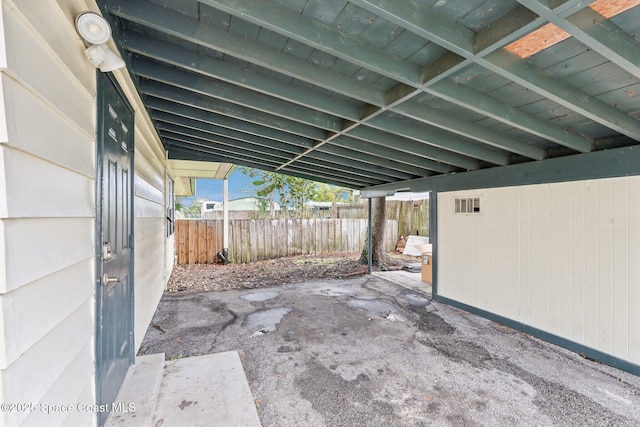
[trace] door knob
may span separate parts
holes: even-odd
[[[120,282],[120,278],[116,276],[114,277],[110,277],[106,272],[103,277],[103,285],[108,285],[108,284]]]

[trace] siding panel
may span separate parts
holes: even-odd
[[[95,177],[95,147],[93,134],[89,134],[72,122],[58,111],[51,109],[51,106],[19,84],[12,78],[2,75],[2,81],[5,99],[11,101],[11,107],[7,111],[7,122],[8,136],[11,146],[72,170],[91,178]],[[95,108],[93,104],[87,102],[86,107],[90,109]],[[37,126],[33,123],[37,119]]]
[[[638,325],[640,325],[640,262],[637,261],[640,259],[640,178],[636,178],[630,179],[629,186],[629,244],[628,283],[628,292],[627,308],[629,315],[627,326],[629,333],[629,358],[633,363],[640,364],[640,333],[638,333]]]
[[[41,218],[39,219],[11,219],[3,221],[6,249],[6,275],[7,281],[5,290],[0,289],[0,293],[9,291],[70,266],[93,256],[94,249],[93,236],[93,218]]]
[[[598,233],[599,239],[597,261],[598,259],[598,301],[597,305],[598,317],[598,347],[608,353],[612,353],[612,328],[613,312],[612,308],[613,300],[613,249],[614,245],[613,238],[613,227],[612,223],[613,219],[613,186],[610,180],[604,180],[598,183],[599,188],[598,221]]]
[[[438,251],[438,294],[523,323],[634,363],[640,362],[640,334],[636,333],[640,320],[640,262],[640,176],[553,184],[442,193],[438,194]],[[481,195],[483,202],[482,215],[455,215],[452,208],[454,197],[467,197]],[[466,250],[471,235],[474,246],[486,254],[495,252],[495,258]],[[468,277],[473,277],[473,288],[468,288]]]
[[[572,194],[570,183],[564,183],[550,187],[550,254],[550,286],[553,291],[553,297],[549,299],[549,328],[565,338],[571,338],[571,288],[565,285],[572,282],[571,273],[571,258]]]
[[[15,362],[3,370],[1,379],[3,390],[12,392],[9,394],[5,392],[5,400],[16,402],[41,402],[46,394],[54,385],[66,369],[71,365],[78,354],[86,351],[93,342],[92,338],[94,333],[94,311],[92,301],[88,301],[70,315],[46,336],[26,352]],[[93,375],[93,367],[89,365],[89,371],[78,366],[73,367],[76,376],[83,381]],[[25,419],[28,413],[16,414],[18,420]]]
[[[11,202],[7,207],[7,217],[23,217],[92,217],[95,213],[95,179],[77,173],[23,152],[4,147],[4,165],[5,173],[13,179],[7,181],[6,192],[7,200]]]
[[[571,338],[575,341],[581,343],[585,343],[586,311],[585,313],[586,261],[586,252],[588,243],[586,239],[586,234],[585,187],[582,183],[572,183],[572,217],[573,222],[571,232],[572,251],[571,256],[571,278],[572,282],[571,295],[572,301],[571,305],[572,309]]]
[[[629,255],[629,219],[630,213],[628,207],[629,202],[628,181],[622,180],[613,181],[613,220],[612,224],[613,230],[612,236],[614,245],[612,253],[613,261],[613,281],[615,285],[612,290],[613,322],[612,339],[613,353],[624,358],[628,358],[628,340],[629,332],[628,324],[629,314],[627,302],[629,295],[629,279],[628,275]],[[636,328],[634,333],[640,333]],[[640,287],[640,282],[635,284]]]
[[[85,345],[40,400],[39,404],[56,405],[72,405],[75,411],[69,412],[63,411],[47,413],[43,412],[34,412],[29,414],[25,421],[25,425],[42,426],[67,425],[73,426],[92,425],[95,421],[95,413],[91,411],[81,411],[83,405],[92,404],[95,400],[95,394],[92,389],[96,386],[92,376],[94,360],[91,356],[93,349],[93,341],[89,340]],[[77,375],[82,371],[86,375]],[[78,390],[84,391],[78,394]]]
[[[93,301],[93,288],[94,266],[93,259],[86,259],[63,270],[21,287],[14,292],[4,295],[0,302],[2,306],[0,310],[8,315],[0,318],[0,327],[4,332],[4,345],[0,350],[0,369],[4,369],[48,333],[69,314],[88,301]]]
[[[12,8],[9,2],[2,2],[5,22],[5,37],[8,65],[10,72],[14,75],[20,76],[20,80],[35,93],[55,108],[62,112],[74,123],[90,136],[94,133],[95,113],[95,100],[92,94],[88,92],[57,56],[54,49],[20,18],[17,10]],[[90,63],[86,62],[85,72],[91,74],[95,72]],[[76,41],[79,52],[84,48],[78,37]]]

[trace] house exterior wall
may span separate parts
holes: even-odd
[[[640,321],[640,262],[640,177],[631,177],[441,193],[438,194],[437,295],[510,319],[634,364],[640,364],[640,335],[636,332]],[[454,214],[454,198],[480,196],[481,213]]]
[[[83,54],[84,46],[74,28],[74,17],[86,9],[98,11],[93,1],[71,0],[3,0],[0,19],[0,402],[72,405],[76,410],[45,414],[41,412],[0,412],[0,425],[91,425],[96,423],[95,413],[77,410],[77,403],[95,404],[95,330],[96,110],[96,72]],[[138,348],[165,286],[171,267],[166,265],[167,250],[174,251],[166,242],[165,221],[165,196],[166,157],[128,77],[120,70],[116,76],[136,112],[135,153],[135,343]]]

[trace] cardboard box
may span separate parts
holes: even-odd
[[[422,254],[422,257],[421,280],[424,282],[432,283],[432,252],[426,252]]]

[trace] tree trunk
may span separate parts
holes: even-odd
[[[371,203],[372,215],[372,265],[378,267],[382,270],[398,269],[402,266],[402,262],[392,258],[386,251],[385,247],[386,203],[385,197],[373,198]],[[368,237],[359,260],[360,264],[368,264]]]

